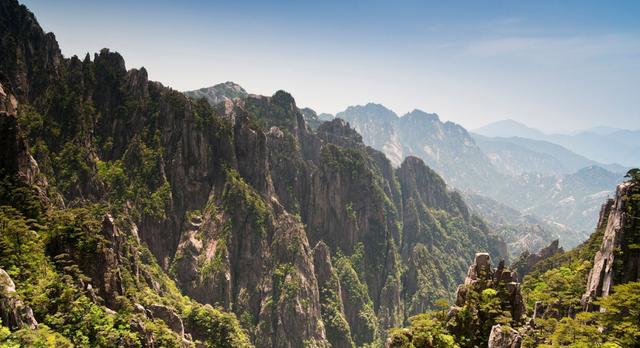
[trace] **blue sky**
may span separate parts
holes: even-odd
[[[23,1],[36,15],[44,29],[55,33],[65,56],[80,55],[107,47],[123,54],[129,68],[146,67],[151,78],[179,90],[194,89],[230,80],[238,83],[252,93],[269,95],[281,88],[293,94],[299,106],[308,106],[320,112],[335,113],[355,104],[378,101],[401,115],[416,108],[439,114],[441,118],[474,128],[495,120],[510,118],[548,131],[581,129],[601,125],[638,129],[640,125],[640,1],[298,1],[114,1],[29,0]]]

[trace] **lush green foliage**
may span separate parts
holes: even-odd
[[[241,207],[247,211],[247,215],[251,220],[253,226],[262,236],[266,236],[267,230],[267,223],[271,218],[270,211],[263,199],[250,185],[246,183],[236,170],[231,169],[227,169],[227,181],[222,196],[223,201],[225,201],[225,207],[231,210]],[[237,214],[229,214],[232,216],[237,216]]]
[[[161,303],[171,307],[189,324],[204,334],[199,339],[208,346],[232,347],[249,345],[247,336],[240,328],[235,316],[223,313],[211,307],[198,304],[181,295],[173,283],[158,266],[149,251],[131,238],[115,252],[124,253],[126,262],[108,271],[121,273],[126,293],[117,300],[118,311],[114,312],[101,305],[102,299],[92,299],[84,284],[92,282],[89,258],[93,258],[111,247],[100,233],[100,218],[105,211],[104,207],[97,206],[69,209],[53,209],[46,212],[33,210],[30,204],[18,204],[22,211],[10,206],[0,206],[0,267],[6,270],[14,280],[19,297],[32,308],[39,325],[37,330],[22,329],[11,332],[3,327],[0,331],[0,347],[32,346],[53,347],[87,346],[105,347],[124,346],[142,346],[145,335],[151,335],[159,346],[179,346],[182,340],[161,320],[152,320],[136,312],[133,303],[149,304]],[[132,275],[135,268],[152,278],[162,289],[162,297],[145,281],[139,281]],[[29,202],[31,191],[18,187],[19,192],[3,191],[3,201],[7,201],[7,195],[21,194],[26,197],[21,202]],[[34,215],[39,219],[27,218],[25,214]]]
[[[640,186],[634,184],[621,199],[625,203],[628,215],[620,243],[623,247],[614,249],[616,261],[613,265],[614,284],[620,284],[613,287],[609,296],[599,298],[594,304],[602,310],[595,312],[581,312],[580,299],[585,290],[585,286],[593,258],[602,243],[605,227],[596,230],[588,240],[578,247],[566,253],[553,256],[536,265],[533,272],[525,278],[522,289],[530,307],[537,301],[541,301],[546,307],[545,318],[536,319],[536,327],[527,333],[523,342],[526,347],[542,346],[555,347],[560,346],[583,347],[601,346],[606,347],[631,347],[640,345],[640,283],[631,281],[635,277],[624,269],[624,265],[633,264],[638,256],[636,247],[640,238],[640,229],[635,220],[640,209]],[[601,226],[608,225],[606,219]],[[631,172],[629,176],[634,180]]]
[[[358,345],[369,344],[373,344],[380,340],[378,322],[373,307],[373,303],[368,293],[367,285],[360,278],[357,270],[362,268],[362,248],[356,248],[356,252],[350,257],[337,253],[336,259],[334,264],[339,278],[342,292],[344,293],[343,298],[347,298],[345,306],[350,306],[358,313],[353,313],[357,318],[359,325],[358,329],[364,329],[354,333],[353,341]],[[353,327],[352,330],[356,331]]]
[[[455,341],[454,337],[446,330],[438,320],[433,319],[430,314],[422,314],[410,318],[410,324],[407,328],[393,329],[389,332],[389,338],[390,346],[396,348],[458,348],[459,346]]]
[[[629,170],[625,176],[625,178],[627,178],[631,181],[640,182],[640,168],[633,168]]]

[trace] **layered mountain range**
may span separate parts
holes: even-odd
[[[576,154],[556,144],[523,138],[491,138],[471,134],[462,127],[451,122],[441,122],[436,114],[430,114],[417,110],[400,117],[380,104],[369,104],[362,106],[352,106],[335,116],[345,119],[363,136],[364,142],[387,154],[394,164],[409,155],[419,157],[441,174],[449,184],[467,193],[468,197],[484,196],[484,208],[476,212],[488,212],[488,202],[498,202],[542,222],[529,225],[524,228],[530,231],[541,230],[538,236],[545,244],[559,237],[563,245],[571,247],[584,240],[595,223],[600,201],[612,193],[611,188],[621,181],[624,167],[617,165],[604,165]],[[483,216],[500,229],[507,218],[495,216],[496,212],[503,210],[493,204],[492,213]],[[517,234],[512,238],[507,238],[516,247],[516,242],[522,236]],[[621,172],[611,172],[603,167],[615,170]],[[560,228],[548,228],[555,225]]]
[[[640,161],[640,131],[602,127],[598,127],[579,132],[564,134],[560,133],[548,134],[537,129],[532,128],[513,120],[502,120],[474,130],[475,133],[491,137],[520,137],[549,142],[560,145],[578,154],[603,163],[617,163],[627,166],[637,166]]]
[[[434,307],[436,299],[452,297],[457,284],[463,280],[467,262],[479,248],[497,259],[508,257],[505,243],[491,232],[483,220],[470,212],[461,195],[448,189],[443,179],[420,159],[409,155],[395,168],[383,153],[365,145],[361,136],[340,118],[310,128],[291,95],[281,90],[270,96],[247,95],[231,83],[223,85],[228,92],[217,94],[204,90],[192,98],[148,79],[145,68],[127,70],[122,56],[107,49],[83,58],[62,56],[54,35],[43,31],[32,14],[15,0],[0,0],[0,133],[2,137],[0,207],[0,257],[2,340],[18,345],[95,346],[175,346],[344,347],[381,344],[388,328],[401,325],[408,317]]]

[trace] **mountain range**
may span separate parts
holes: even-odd
[[[279,91],[270,96],[248,95],[229,82],[191,97],[149,79],[145,68],[127,70],[123,56],[106,48],[93,55],[64,57],[53,34],[44,32],[31,12],[14,0],[0,0],[0,191],[0,339],[15,345],[129,347],[245,347],[340,347],[381,346],[390,328],[400,326],[410,317],[434,307],[438,299],[451,298],[477,248],[496,258],[508,259],[507,246],[481,218],[470,212],[460,193],[450,190],[443,179],[419,158],[407,155],[396,168],[384,154],[364,144],[361,135],[338,117],[311,129],[290,93]]]
[[[493,162],[465,128],[416,109],[400,118],[381,105],[352,106],[335,117],[298,106],[293,96],[281,89],[269,96],[250,94],[232,81],[189,92],[180,92],[150,79],[144,67],[127,69],[123,55],[105,48],[92,55],[64,57],[53,33],[44,33],[34,14],[16,0],[0,0],[0,347],[340,347],[478,347],[501,348],[602,344],[612,348],[638,346],[640,334],[636,324],[640,294],[640,169],[629,170],[625,180],[594,163],[570,173],[539,174],[513,162]],[[577,224],[596,218],[595,233],[574,232],[558,222]],[[579,162],[585,160],[554,147],[541,155],[562,154]],[[587,240],[567,253],[558,244],[573,245]],[[597,200],[606,204],[594,209]]]
[[[561,224],[562,228],[577,231],[560,237],[562,244],[568,247],[574,246],[586,237],[597,221],[593,212],[598,211],[601,199],[613,193],[610,188],[622,180],[624,167],[617,165],[604,165],[577,154],[559,145],[545,141],[519,137],[493,138],[469,133],[462,126],[449,122],[441,122],[438,116],[417,110],[400,117],[380,104],[370,104],[350,107],[335,115],[348,121],[363,137],[364,142],[386,154],[394,164],[406,155],[416,156],[440,173],[447,182],[457,189],[476,195],[481,195],[516,209],[527,215],[538,215],[540,220],[546,220],[552,225]],[[491,222],[503,224],[499,221],[492,221],[493,214],[485,217]],[[519,134],[533,136],[535,130],[526,129],[529,134]],[[602,167],[617,171],[610,172]],[[539,226],[528,230],[538,230]]]
[[[572,134],[548,134],[512,120],[504,120],[495,122],[472,131],[475,133],[490,137],[519,137],[546,141],[560,145],[580,155],[602,163],[616,163],[627,167],[640,165],[640,130],[631,130],[601,127]]]

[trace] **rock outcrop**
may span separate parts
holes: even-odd
[[[639,224],[640,208],[635,200],[631,199],[633,195],[637,195],[640,190],[640,185],[632,180],[618,185],[614,200],[609,200],[602,206],[598,228],[604,228],[604,234],[600,248],[595,255],[592,268],[589,274],[585,293],[582,297],[581,304],[586,311],[597,310],[597,306],[592,302],[599,297],[609,295],[614,285],[640,280],[640,252],[637,247],[640,241]]]
[[[459,307],[463,306],[468,303],[470,290],[479,293],[487,289],[495,289],[499,294],[502,308],[509,311],[514,322],[518,322],[523,318],[526,309],[520,289],[520,283],[517,282],[517,274],[505,268],[504,261],[500,261],[496,270],[492,269],[490,256],[486,253],[477,253],[474,262],[469,268],[465,282],[458,287],[455,297],[455,305]]]
[[[351,329],[344,313],[344,305],[342,301],[342,291],[337,271],[332,265],[329,248],[322,240],[313,248],[314,267],[320,293],[320,300],[322,317],[325,324],[327,339],[332,346],[338,348],[350,348],[355,346],[352,338]]]
[[[237,98],[244,98],[248,96],[248,94],[242,87],[235,83],[228,81],[228,82],[217,84],[213,86],[191,91],[184,92],[184,94],[192,98],[197,99],[203,98],[212,106],[219,103]]]
[[[517,271],[520,277],[524,277],[524,276],[532,271],[537,263],[542,261],[554,255],[563,253],[564,249],[559,246],[559,240],[557,239],[547,246],[541,249],[536,253],[531,254],[527,252],[523,253],[513,266]]]
[[[158,304],[150,304],[146,309],[150,315],[151,318],[156,318],[161,320],[165,322],[170,329],[177,333],[180,337],[184,337],[185,332],[183,323],[181,319],[174,310],[164,305]]]
[[[4,270],[0,268],[0,319],[2,319],[2,324],[7,326],[12,329],[19,329],[24,328],[33,329],[37,328],[38,324],[31,308],[23,303],[16,292],[15,284],[9,275]]]
[[[517,331],[510,327],[497,324],[492,327],[488,342],[488,348],[520,348],[522,343],[522,337]]]

